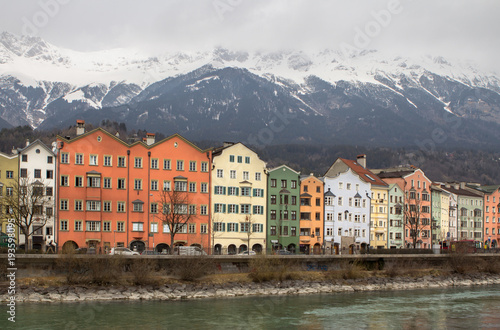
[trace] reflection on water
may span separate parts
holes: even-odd
[[[433,329],[453,328],[472,329],[485,327],[500,328],[500,287],[496,286],[485,287],[436,290],[401,291],[277,297],[279,296],[185,301],[111,302],[44,304],[18,304],[15,328],[32,329],[132,329],[136,328],[149,329],[153,328],[164,329],[326,329]],[[10,325],[5,315],[0,321],[0,329],[6,329]]]

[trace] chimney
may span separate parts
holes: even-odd
[[[357,156],[357,163],[364,168],[366,168],[366,154],[362,154]]]
[[[460,188],[464,189],[466,186],[466,182],[460,182]]]
[[[148,146],[154,144],[155,142],[155,134],[153,133],[146,133],[146,143]]]
[[[85,121],[83,120],[77,120],[76,133],[77,136],[81,135],[85,133]]]
[[[223,142],[223,147],[226,148],[224,147],[229,147],[235,144],[234,142]]]
[[[26,145],[24,146],[28,147],[30,143],[29,139],[26,139]]]

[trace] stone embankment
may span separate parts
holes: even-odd
[[[418,278],[405,278],[401,277],[389,278],[374,278],[358,280],[340,280],[329,282],[314,282],[294,280],[280,282],[250,283],[202,284],[172,284],[161,286],[113,286],[109,287],[79,286],[63,286],[46,288],[40,287],[19,287],[16,293],[16,301],[29,303],[36,302],[52,303],[57,302],[111,301],[124,300],[132,301],[141,300],[174,300],[212,298],[224,298],[242,296],[294,295],[313,294],[326,294],[362,291],[405,290],[432,288],[443,288],[488,285],[500,285],[500,275],[472,274],[474,275],[458,275],[446,277],[439,277],[429,276]],[[1,302],[7,301],[8,295],[4,293],[0,297]]]

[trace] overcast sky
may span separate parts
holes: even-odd
[[[0,0],[0,30],[19,34],[28,33],[37,35],[58,46],[80,50],[94,50],[119,47],[141,48],[150,51],[195,50],[220,46],[242,50],[265,49],[293,49],[316,50],[349,46],[399,52],[416,52],[437,55],[453,55],[493,64],[497,61],[496,54],[500,44],[500,0],[346,0],[342,1],[322,0],[141,0]]]

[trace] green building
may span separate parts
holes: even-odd
[[[299,218],[300,212],[300,173],[284,165],[282,165],[268,171],[268,197],[267,238],[267,250],[272,253],[277,250],[286,250],[294,253],[298,252],[299,242],[299,234],[300,222]]]
[[[403,212],[404,198],[403,191],[398,184],[394,183],[389,186],[389,200],[388,207],[389,205],[388,230],[388,248],[400,248],[404,247],[404,243],[403,239],[404,235]]]

